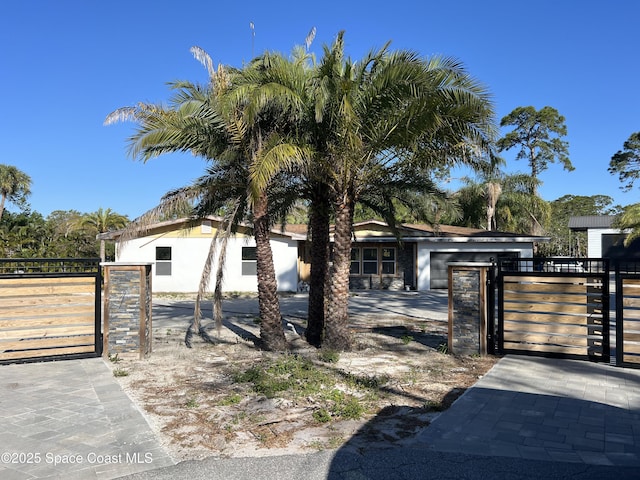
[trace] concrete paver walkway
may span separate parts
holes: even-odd
[[[171,465],[172,461],[162,448],[146,420],[120,387],[109,368],[101,358],[27,364],[0,365],[0,479],[58,478],[73,479],[108,479],[146,470]]]
[[[521,356],[507,356],[430,425],[417,440],[431,450],[472,454],[604,465],[640,466],[640,371],[580,361]]]

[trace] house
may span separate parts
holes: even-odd
[[[623,246],[627,233],[613,226],[616,219],[616,215],[594,215],[592,216],[574,216],[569,218],[569,228],[575,232],[586,232],[587,236],[587,256],[590,258],[608,258],[614,260],[627,259],[640,259],[640,241],[637,240],[627,247]]]
[[[384,222],[373,220],[354,224],[351,263],[350,289],[428,290],[447,287],[447,263],[454,261],[485,261],[504,258],[533,258],[534,242],[549,240],[544,238],[461,227],[441,225],[435,227],[423,224],[404,224],[398,227],[399,239]],[[152,226],[139,236],[124,243],[120,241],[121,231],[98,235],[100,239],[116,241],[116,262],[153,262],[152,286],[154,292],[194,292],[198,290],[201,274],[211,243],[221,219],[211,216],[195,225],[187,219],[167,221]],[[295,291],[310,278],[310,246],[305,225],[288,225],[284,229],[274,228],[271,232],[271,243],[279,291]],[[223,291],[257,291],[255,242],[249,226],[241,225],[228,243]]]

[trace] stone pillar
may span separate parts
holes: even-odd
[[[493,265],[488,262],[453,262],[448,264],[448,352],[464,355],[485,355],[487,351],[487,271]]]
[[[104,268],[104,279],[105,283],[103,303],[104,307],[103,338],[103,356],[115,355],[119,353],[133,353],[138,352],[141,359],[151,354],[152,347],[152,310],[151,263],[129,263],[107,262],[101,264]]]

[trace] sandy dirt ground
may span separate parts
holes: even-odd
[[[111,355],[109,364],[122,387],[144,413],[170,455],[177,461],[218,455],[232,457],[278,455],[348,447],[358,449],[376,444],[380,446],[408,442],[492,367],[496,360],[492,357],[450,355],[446,351],[446,322],[391,314],[377,313],[356,316],[353,323],[355,350],[332,357],[330,362],[307,344],[299,334],[304,326],[298,318],[284,324],[290,351],[285,355],[260,351],[254,343],[260,331],[255,315],[227,314],[222,330],[210,330],[217,344],[207,343],[196,337],[190,350],[184,344],[184,328],[165,326],[154,327],[153,353],[143,360],[132,354]],[[304,362],[336,381],[315,391],[294,395],[286,393],[266,394],[255,390],[250,383],[239,381],[239,376],[251,369],[283,360],[293,358]],[[357,415],[344,415],[344,406],[355,400],[359,409]]]

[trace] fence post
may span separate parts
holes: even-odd
[[[488,307],[487,290],[487,273],[492,264],[488,262],[450,262],[448,267],[449,304],[448,315],[448,350],[452,353],[467,355],[484,355],[488,353],[487,343],[487,311]]]
[[[105,289],[104,302],[104,310],[103,355],[108,356],[120,353],[127,353],[138,352],[141,359],[147,356],[152,352],[152,310],[151,263],[130,263],[106,262],[101,264],[104,268]]]

